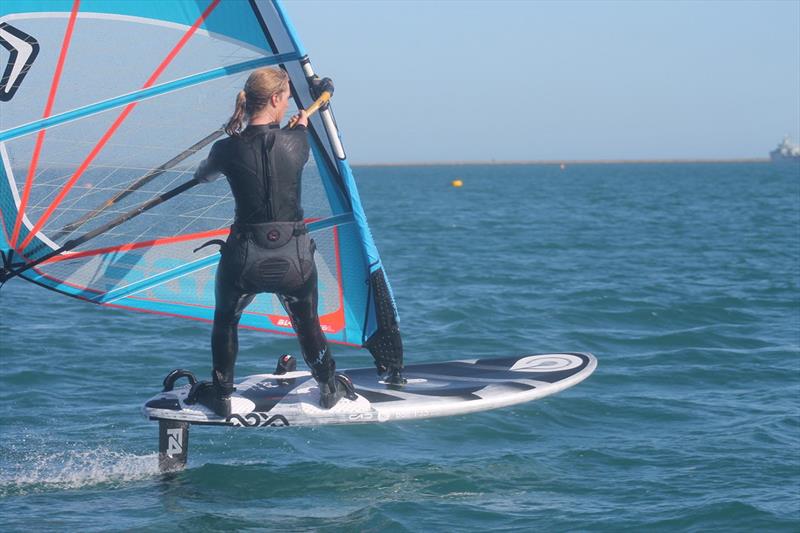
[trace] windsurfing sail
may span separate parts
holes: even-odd
[[[0,248],[7,271],[30,265],[82,235],[107,227],[110,221],[189,180],[233,110],[235,96],[252,70],[278,64],[289,73],[295,105],[306,108],[315,100],[310,86],[315,72],[279,0],[188,0],[168,2],[133,2],[122,0],[17,0],[0,4],[0,143]],[[131,220],[104,231],[78,246],[41,262],[18,276],[46,288],[100,305],[206,321],[213,320],[215,272],[220,254],[212,247],[192,251],[210,239],[226,237],[233,217],[233,200],[224,179],[192,188]],[[368,347],[377,358],[402,354],[395,304],[365,217],[332,111],[329,107],[310,118],[309,129],[313,158],[304,170],[302,198],[309,229],[317,245],[321,325],[330,341]],[[275,296],[263,293],[244,311],[241,327],[292,335],[291,321]]]

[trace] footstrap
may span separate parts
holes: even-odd
[[[209,381],[200,381],[192,384],[190,391],[184,401],[184,403],[188,405],[192,405],[198,403],[198,398],[201,391],[205,388],[214,387],[213,383]]]
[[[352,401],[357,400],[358,397],[355,391],[354,385],[351,379],[347,375],[340,373],[336,373],[335,376],[336,380],[343,386],[345,392],[344,397]]]

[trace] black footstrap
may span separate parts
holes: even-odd
[[[209,388],[213,388],[214,384],[210,381],[201,381],[192,384],[191,388],[189,393],[184,401],[185,404],[189,405],[193,405],[198,403],[199,395],[203,389]]]
[[[186,377],[191,385],[194,386],[197,382],[195,375],[190,371],[183,369],[175,369],[166,376],[163,381],[163,388],[162,392],[172,391],[174,389],[174,385],[177,380],[181,378]]]
[[[357,400],[357,395],[355,391],[354,385],[352,381],[347,375],[340,373],[336,373],[335,376],[336,380],[341,384],[344,390],[344,397],[352,401]]]

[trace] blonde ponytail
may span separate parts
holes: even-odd
[[[238,135],[243,129],[246,116],[246,92],[242,90],[237,94],[234,112],[225,127],[225,132],[230,136]]]
[[[251,73],[246,82],[244,89],[237,94],[234,112],[225,127],[225,131],[228,135],[233,136],[240,134],[250,116],[259,111],[269,103],[272,95],[288,90],[289,86],[288,74],[280,68],[262,68]]]

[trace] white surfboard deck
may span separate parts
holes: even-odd
[[[317,384],[308,371],[295,371],[283,375],[263,374],[248,376],[237,383],[232,399],[232,416],[221,418],[200,404],[188,405],[184,402],[191,387],[187,385],[154,395],[143,407],[143,413],[151,419],[183,421],[193,424],[210,424],[249,427],[313,426],[333,424],[371,423],[456,415],[499,408],[532,401],[559,392],[586,379],[597,367],[596,357],[587,353],[555,353],[501,358],[465,360],[409,365],[403,370],[408,383],[402,386],[393,386],[379,381],[374,368],[349,369],[341,371],[352,379],[358,396],[356,400],[341,399],[332,409],[325,410],[318,407],[319,395]]]

